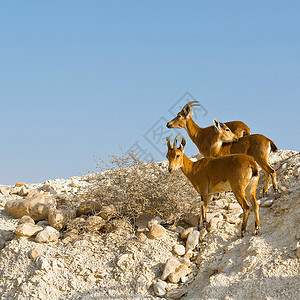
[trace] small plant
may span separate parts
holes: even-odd
[[[200,207],[199,198],[193,187],[179,171],[171,174],[167,171],[167,162],[160,162],[144,163],[132,152],[126,155],[122,152],[120,157],[112,155],[107,163],[102,160],[94,157],[97,168],[102,172],[96,173],[91,176],[89,188],[83,191],[81,199],[97,201],[103,205],[109,205],[113,204],[116,208],[118,218],[126,218],[132,220],[145,213],[163,218],[166,222],[171,223],[179,221],[184,215],[191,212],[194,207]]]

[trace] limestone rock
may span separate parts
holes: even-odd
[[[168,284],[164,281],[158,279],[155,283],[154,281],[153,287],[155,295],[159,297],[164,297],[166,293],[166,290],[168,286]]]
[[[137,238],[139,242],[145,242],[147,240],[147,236],[143,233],[140,233]]]
[[[113,205],[105,205],[107,206],[102,206],[101,211],[100,209],[99,215],[105,220],[109,220],[114,217],[116,216],[117,211],[115,206]]]
[[[180,256],[184,255],[185,253],[185,247],[183,245],[177,244],[174,246],[174,253],[175,253]]]
[[[187,250],[184,256],[184,258],[190,259],[194,256],[194,252],[190,249],[188,250]]]
[[[160,225],[161,221],[162,221],[160,217],[157,217],[153,218],[153,219],[149,221],[147,225],[150,230],[154,225]]]
[[[182,264],[174,271],[176,272],[171,273],[168,277],[169,281],[173,283],[178,283],[182,277],[184,277],[191,272],[190,271],[190,270],[186,264]]]
[[[48,216],[48,221],[50,225],[51,226],[57,230],[59,231],[71,220],[75,218],[76,212],[72,210],[62,210],[56,209],[53,207],[51,208],[50,208]]]
[[[190,227],[188,228],[181,234],[181,238],[183,239],[187,239],[189,234],[193,231],[197,229],[194,227]]]
[[[0,193],[5,196],[8,196],[9,194],[9,189],[5,188],[6,187],[1,187],[0,189]]]
[[[74,229],[73,229],[69,231],[64,234],[64,238],[63,238],[62,242],[66,244],[71,242],[75,240],[76,238],[77,240],[78,234],[78,230]]]
[[[47,219],[50,207],[56,205],[56,202],[54,198],[46,196],[42,194],[39,194],[32,197],[23,199],[15,200],[8,201],[5,206],[5,211],[12,216],[16,218],[20,218],[25,215],[30,216],[33,220],[37,221]]]
[[[171,273],[174,273],[177,268],[181,265],[180,261],[176,258],[171,258],[169,259],[168,259],[164,267],[163,273],[161,277],[162,280],[166,280]]]
[[[200,233],[198,230],[195,230],[191,232],[188,236],[186,243],[186,249],[189,250],[194,250],[194,248],[198,245],[199,241]]]
[[[26,196],[28,198],[30,198],[38,194],[40,194],[38,193],[40,192],[35,189],[31,190],[30,190]]]
[[[57,242],[60,236],[60,233],[54,228],[50,226],[47,226],[47,227],[38,233],[35,239],[36,242],[41,243]]]
[[[86,221],[88,230],[92,232],[94,232],[98,231],[103,228],[106,223],[106,222],[102,217],[98,216],[90,216]]]
[[[18,236],[24,237],[28,237],[32,236],[36,234],[42,230],[43,230],[43,227],[30,223],[23,223],[19,225],[18,225],[16,229],[15,230],[15,234]]]
[[[179,227],[176,227],[175,232],[176,232],[180,235],[182,235],[184,233],[185,229],[185,228],[181,226],[177,226]]]
[[[200,233],[199,238],[202,239],[208,234],[208,230],[207,232],[206,228],[202,228],[200,231]]]
[[[15,185],[15,187],[21,187],[26,186],[26,183],[22,182],[17,182]]]
[[[98,202],[90,200],[87,200],[83,202],[78,206],[76,213],[77,216],[89,214],[93,214],[98,213],[101,211],[102,205]]]
[[[18,225],[25,223],[28,223],[35,224],[34,220],[29,216],[25,215],[26,216],[21,217],[18,223]]]
[[[26,187],[23,186],[20,190],[18,194],[23,197],[27,196],[29,192],[26,188]]]
[[[150,237],[154,239],[161,238],[165,236],[166,234],[166,230],[165,228],[158,224],[155,224],[151,227],[150,232]]]

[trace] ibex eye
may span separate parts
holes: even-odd
[[[177,158],[181,157],[179,156],[181,155],[176,155]]]
[[[230,131],[230,129],[228,128],[224,129],[227,131]]]

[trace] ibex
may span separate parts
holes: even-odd
[[[195,162],[191,161],[183,152],[187,141],[182,136],[179,148],[177,148],[177,134],[172,147],[170,140],[171,136],[166,138],[166,142],[168,147],[168,151],[166,156],[169,162],[169,172],[173,174],[179,167],[200,195],[203,201],[202,212],[202,217],[203,225],[207,225],[206,218],[206,208],[211,198],[211,194],[232,190],[238,202],[243,210],[243,220],[241,230],[241,236],[245,234],[248,217],[250,212],[250,207],[245,197],[245,193],[252,205],[255,216],[255,225],[254,234],[257,234],[260,224],[258,211],[259,207],[255,196],[259,176],[258,173],[258,168],[253,158],[244,154],[238,154],[225,156],[217,158],[209,157],[201,159]]]
[[[276,173],[274,169],[268,164],[269,153],[277,151],[277,147],[272,140],[260,134],[254,134],[245,136],[241,138],[235,142],[230,142],[236,139],[236,135],[230,131],[226,125],[214,119],[214,127],[216,128],[215,137],[211,145],[210,152],[211,156],[216,157],[232,154],[241,153],[246,154],[252,156],[265,173],[266,177],[265,188],[264,186],[263,192],[264,196],[267,191],[270,179],[272,176],[273,188],[276,194],[278,190],[276,178]]]
[[[184,128],[187,132],[192,141],[194,142],[203,156],[210,156],[210,146],[215,136],[215,130],[214,126],[211,126],[203,128],[199,127],[192,119],[193,111],[191,107],[200,105],[198,101],[191,101],[185,105],[182,109],[173,120],[169,121],[166,126],[169,128]],[[240,121],[231,121],[225,123],[232,132],[235,133],[237,138],[250,134],[250,130],[248,126],[244,123]]]
[[[167,123],[167,128],[184,128],[203,156],[221,156],[230,154],[241,153],[247,154],[253,157],[266,174],[266,182],[263,191],[264,196],[267,191],[270,179],[272,177],[274,192],[278,191],[276,179],[276,174],[273,168],[268,163],[268,158],[271,151],[275,152],[277,148],[273,141],[262,135],[258,134],[248,135],[238,138],[235,132],[231,131],[227,123],[234,123],[238,124],[241,123],[249,129],[243,122],[238,121],[223,123],[218,122],[211,126],[204,128],[199,127],[191,118],[193,112],[191,109],[192,106],[196,106],[198,101],[193,101],[186,104],[182,110],[178,113],[177,117]],[[250,132],[245,129],[245,132]]]

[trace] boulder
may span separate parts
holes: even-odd
[[[26,186],[26,183],[22,182],[17,182],[15,185],[15,187],[21,187]]]
[[[59,231],[71,220],[75,218],[76,214],[77,213],[73,210],[64,210],[56,209],[53,207],[51,207],[49,211],[48,218],[49,225]]]
[[[102,207],[102,205],[98,202],[90,200],[87,200],[83,202],[78,206],[76,213],[77,216],[91,214],[95,214],[100,212]]]
[[[43,227],[30,223],[23,223],[19,225],[18,225],[16,229],[15,230],[15,234],[18,236],[24,237],[28,237],[33,236],[42,230],[43,230]]]
[[[36,242],[41,243],[57,242],[60,236],[60,233],[54,228],[50,226],[47,226],[47,227],[38,233],[35,239]]]
[[[5,211],[12,216],[16,218],[20,218],[25,215],[29,216],[35,221],[47,219],[50,207],[56,205],[56,201],[53,197],[48,197],[42,194],[39,194],[32,197],[23,199],[15,200],[8,201],[5,206]]]
[[[117,212],[116,207],[113,205],[105,205],[103,206],[102,207],[100,211],[99,214],[104,220],[109,220],[114,217],[116,216]]]
[[[26,216],[21,217],[18,223],[18,225],[25,223],[28,223],[35,224],[34,220],[29,216],[25,215]]]

